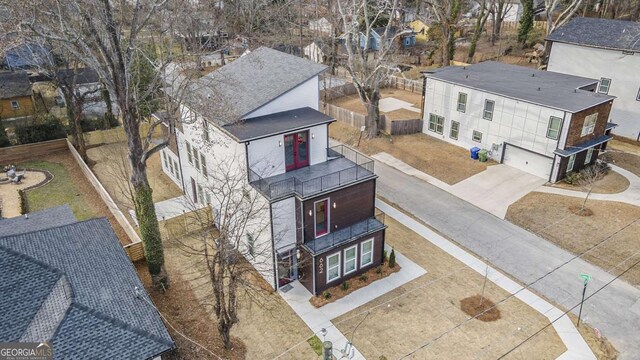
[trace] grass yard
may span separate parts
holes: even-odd
[[[613,274],[619,274],[632,263],[640,258],[640,245],[638,234],[640,234],[640,224],[637,223],[613,235],[617,231],[640,217],[640,207],[614,202],[589,200],[586,205],[594,214],[590,216],[579,216],[572,213],[570,207],[580,207],[583,200],[579,198],[534,192],[527,195],[509,207],[506,218],[513,223],[526,229],[541,229],[537,234],[565,249],[575,254],[581,253],[612,235],[610,239],[584,256],[583,259]],[[637,286],[640,286],[640,268],[634,268],[623,276],[622,278]]]
[[[288,360],[309,359],[316,359],[318,356],[314,350],[318,343],[310,343],[306,340],[312,335],[311,331],[280,296],[271,290],[266,282],[256,273],[264,288],[269,288],[269,290],[248,293],[242,290],[238,290],[239,314],[240,321],[232,330],[232,336],[244,342],[244,348],[239,348],[238,352],[242,351],[246,359],[256,360],[271,359],[288,349],[294,347],[291,351],[279,358]],[[172,313],[171,315],[186,319],[192,318],[193,322],[183,321],[184,328],[178,330],[185,331],[195,323],[205,322],[212,325],[211,331],[215,332],[208,344],[215,344],[217,333],[215,326],[215,315],[210,312],[213,295],[207,277],[207,271],[199,256],[188,254],[183,246],[174,241],[169,240],[165,242],[165,265],[173,283],[179,281],[186,285],[185,290],[175,289],[179,293],[190,290],[194,295],[183,298],[179,295],[177,301],[184,303],[182,314]],[[202,245],[196,237],[183,237],[181,243],[197,248]],[[197,311],[195,316],[190,315],[190,309],[205,309]],[[230,359],[239,359],[238,355],[234,354]]]
[[[402,135],[389,137],[380,137],[371,140],[361,139],[360,146],[356,147],[360,135],[359,130],[347,124],[336,121],[329,126],[329,133],[330,137],[355,148],[367,154],[371,155],[381,152],[388,153],[419,170],[451,185],[484,171],[489,166],[495,164],[492,160],[484,163],[470,159],[468,150],[448,143],[425,134]]]
[[[601,179],[594,183],[592,193],[609,194],[613,194],[623,192],[628,188],[630,184],[626,177],[623,176],[612,170]],[[561,188],[570,190],[588,192],[584,189],[579,185],[569,184],[563,181],[561,181],[555,184],[548,185],[546,186]],[[639,162],[640,158],[638,158]]]
[[[36,211],[61,205],[68,204],[78,220],[83,220],[103,216],[108,218],[118,237],[123,244],[129,243],[129,239],[92,186],[81,171],[71,154],[65,150],[47,156],[36,161],[22,162],[19,166],[49,171],[54,176],[51,182],[43,186],[27,191],[30,211]]]
[[[353,337],[355,346],[367,359],[378,359],[383,356],[389,359],[396,359],[450,330],[470,318],[461,308],[461,301],[480,294],[483,286],[483,277],[423,238],[388,216],[385,221],[387,225],[386,242],[395,249],[426,269],[429,273],[377,299],[334,320],[334,324],[349,338]],[[473,319],[410,356],[411,359],[495,359],[547,324],[549,320],[516,298],[511,298],[498,306],[499,317],[489,322]],[[513,357],[520,358],[554,359],[567,350],[551,326],[517,350]],[[487,300],[497,304],[509,294],[488,281],[484,295]]]

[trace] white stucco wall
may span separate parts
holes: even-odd
[[[475,146],[485,149],[490,150],[493,144],[499,144],[499,150],[492,153],[492,158],[500,161],[505,142],[546,156],[553,157],[553,152],[557,147],[557,140],[553,140],[546,137],[547,129],[550,117],[555,116],[563,119],[566,114],[562,111],[499,96],[429,78],[427,84],[425,95],[423,132],[448,142],[468,149]],[[429,131],[428,122],[430,112],[445,118],[443,135]],[[492,122],[483,118],[485,100],[493,100],[495,104]],[[459,92],[467,93],[466,113],[457,111],[457,101]],[[461,123],[458,140],[450,138],[451,120]],[[482,143],[472,141],[472,134],[474,130],[482,132]]]
[[[281,174],[285,172],[285,159],[284,136],[287,134],[280,134],[269,137],[251,141],[247,147],[249,164],[250,168],[262,177],[266,177]],[[327,125],[323,124],[309,128],[309,139],[310,165],[326,161],[327,133]]]
[[[316,110],[319,110],[319,83],[318,76],[315,76],[274,100],[253,111],[244,117],[246,119],[270,114],[304,107],[309,107]]]
[[[636,100],[640,87],[640,53],[625,55],[622,51],[608,50],[561,43],[554,42],[552,46],[547,70],[551,71],[598,79],[605,78],[612,79],[609,94],[617,97],[614,101],[609,120],[620,125],[613,132],[619,135],[635,139],[640,135],[640,101]]]
[[[276,252],[281,253],[290,250],[295,246],[296,240],[295,199],[293,196],[272,204],[272,215],[273,233]]]

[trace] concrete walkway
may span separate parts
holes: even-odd
[[[454,195],[494,215],[501,219],[505,218],[509,206],[530,192],[539,188],[546,183],[546,180],[528,173],[503,164],[489,166],[486,170],[451,186],[407,164],[387,153],[383,152],[373,155],[373,158],[407,174],[422,180]]]
[[[379,194],[478,256],[489,260],[494,266],[525,284],[532,284],[529,289],[538,293],[566,309],[574,307],[580,302],[583,281],[578,277],[581,272],[594,276],[586,292],[588,296],[614,278],[611,274],[581,259],[545,240],[507,221],[501,219],[433,185],[378,162],[376,166],[377,188]],[[636,312],[634,306],[640,299],[640,290],[619,279],[604,288],[585,303],[582,315],[584,321],[600,330],[621,353],[621,359],[636,359],[640,353],[640,342],[637,337],[640,332],[640,311]]]
[[[396,251],[396,262],[401,266],[401,270],[375,282],[331,303],[317,309],[308,301],[313,295],[298,281],[291,283],[292,288],[285,292],[281,290],[277,291],[282,297],[315,334],[322,340],[321,330],[326,328],[327,334],[325,339],[332,342],[334,356],[338,359],[342,359],[345,348],[349,354],[353,353],[353,357],[348,359],[361,360],[366,358],[353,346],[347,345],[354,334],[350,334],[349,339],[336,327],[330,321],[361,306],[425,274],[426,270]],[[384,247],[390,252],[389,246]]]
[[[614,165],[610,165],[612,169],[626,178],[630,184],[626,190],[620,193],[612,194],[599,194],[593,193],[589,196],[589,200],[594,200],[613,201],[625,203],[637,206],[640,206],[640,178],[633,173],[624,169]],[[558,188],[553,187],[543,186],[534,191],[561,195],[584,198],[586,194],[585,192]]]
[[[593,353],[571,321],[569,317],[557,308],[493,268],[488,267],[488,279],[517,298],[548,318],[550,322],[556,321],[552,325],[568,350],[558,358],[560,359],[597,359]],[[486,267],[486,263],[472,255],[450,241],[391,206],[380,200],[376,200],[376,206],[386,214],[420,235],[425,239],[465,264],[484,277]]]

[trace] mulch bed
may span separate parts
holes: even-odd
[[[489,322],[498,320],[501,318],[501,314],[495,303],[486,298],[483,299],[481,295],[476,295],[460,300],[460,309],[468,315],[484,322]]]
[[[170,287],[165,293],[155,290],[151,286],[151,278],[144,261],[134,263],[137,273],[158,310],[166,319],[165,324],[171,336],[176,344],[177,348],[168,354],[163,354],[162,358],[171,360],[212,359],[219,360],[216,356],[212,355],[201,347],[186,339],[175,331],[171,326],[225,360],[240,360],[246,358],[246,348],[243,342],[237,338],[232,338],[232,349],[228,351],[224,349],[222,341],[219,336],[215,322],[208,312],[199,302],[190,286],[176,274],[170,274]],[[166,323],[167,319],[170,325]]]
[[[351,293],[391,274],[399,271],[402,268],[396,263],[395,267],[389,268],[387,260],[381,266],[381,273],[377,273],[376,268],[373,268],[364,273],[367,279],[366,281],[361,280],[361,275],[355,277],[348,280],[347,281],[349,285],[346,291],[342,289],[342,284],[332,287],[327,290],[331,295],[328,299],[321,295],[312,297],[309,301],[314,307],[318,308],[344,297]]]

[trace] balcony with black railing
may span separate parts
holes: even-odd
[[[327,148],[327,161],[317,164],[301,168],[281,174],[269,177],[262,177],[251,169],[249,171],[249,182],[253,186],[271,201],[294,194],[302,198],[306,198],[375,176],[374,171],[374,160],[344,145]]]
[[[352,241],[374,233],[385,228],[385,215],[382,211],[376,210],[375,216],[355,223],[350,226],[330,232],[330,233],[306,242],[303,245],[311,254],[316,255],[323,253],[341,245],[343,245]]]

